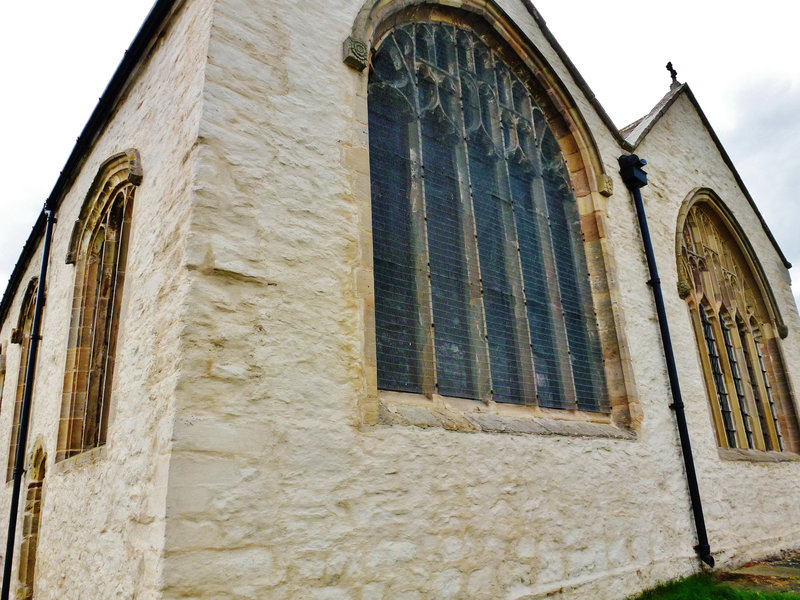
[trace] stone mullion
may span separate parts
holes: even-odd
[[[701,364],[702,375],[709,394],[710,405],[715,434],[717,439],[717,445],[721,447],[729,447],[726,431],[725,423],[719,400],[719,392],[717,389],[717,385],[712,373],[713,369],[711,363],[704,331],[699,311],[696,307],[695,309],[690,310],[690,316],[695,335],[698,345]]]
[[[754,447],[762,451],[766,451],[766,445],[765,438],[770,433],[762,431],[762,422],[758,408],[758,398],[754,396],[752,383],[750,379],[751,375],[751,367],[748,363],[748,356],[753,356],[745,351],[745,345],[748,341],[741,335],[741,331],[738,326],[729,327],[729,332],[738,364],[745,366],[738,369],[741,380],[746,403],[751,416],[750,420],[754,442]],[[747,377],[747,384],[745,384],[745,377]]]
[[[506,270],[514,304],[515,326],[515,337],[520,373],[520,387],[525,405],[536,405],[537,392],[534,366],[533,347],[527,313],[527,298],[524,284],[519,240],[514,211],[514,202],[511,192],[510,173],[507,159],[502,161],[501,188],[509,202],[508,206],[502,203],[503,229],[507,233],[505,237],[506,247]]]
[[[460,198],[460,217],[467,268],[467,278],[469,291],[470,337],[471,356],[475,375],[475,384],[478,398],[485,402],[493,399],[493,387],[488,340],[488,330],[486,321],[482,281],[477,239],[477,228],[475,220],[469,168],[469,155],[460,78],[456,78],[458,105],[457,131],[458,141],[455,146],[456,171],[458,175],[458,182]]]
[[[748,375],[751,381],[751,386],[757,394],[756,402],[758,403],[764,416],[764,425],[766,429],[763,433],[765,439],[769,438],[772,449],[779,449],[778,436],[774,421],[772,419],[767,393],[761,373],[760,363],[756,362],[758,357],[756,343],[752,333],[746,333],[745,338],[741,341],[746,345],[749,358],[748,365]]]
[[[751,392],[744,384],[744,379],[741,364],[743,366],[741,346],[735,320],[725,323],[726,331],[722,340],[727,335],[726,349],[726,357],[731,368],[731,375],[734,380],[734,392],[737,396],[737,400],[740,410],[748,413],[748,418],[746,422],[742,411],[745,438],[747,436],[748,422],[752,444],[748,440],[748,447],[764,450],[763,441],[760,432],[760,424],[757,424],[757,412],[754,405],[750,400]],[[728,355],[728,351],[733,355],[733,360]],[[728,342],[731,346],[729,351],[727,347]],[[738,387],[735,380],[738,376]]]
[[[427,230],[427,220],[424,184],[422,173],[422,128],[420,114],[409,125],[409,150],[411,175],[410,190],[412,241],[412,252],[415,266],[416,290],[419,320],[416,333],[422,353],[422,371],[423,375],[422,388],[423,393],[430,397],[436,392],[436,378],[435,333],[434,329],[430,263]]]
[[[90,361],[88,367],[88,382],[84,409],[83,428],[81,443],[81,449],[85,449],[96,445],[98,405],[103,400],[100,396],[100,388],[102,376],[103,358],[106,354],[105,349],[106,338],[105,330],[113,273],[114,244],[106,218],[104,239],[98,255],[98,267],[99,273],[95,306],[91,331]]]
[[[533,194],[534,206],[540,216],[541,232],[542,256],[548,276],[547,281],[553,331],[556,341],[556,347],[554,351],[558,353],[558,361],[561,379],[560,384],[564,397],[565,404],[564,408],[571,409],[577,409],[577,396],[574,384],[574,377],[569,352],[569,346],[559,283],[549,219],[543,175],[537,175],[533,181]],[[548,215],[545,222],[541,222],[543,215]]]
[[[776,411],[775,400],[772,395],[772,388],[769,384],[767,367],[764,354],[761,349],[764,343],[763,339],[760,341],[754,339],[755,355],[758,361],[757,372],[761,375],[756,377],[759,381],[759,390],[762,391],[769,417],[768,422],[771,426],[771,432],[774,432],[774,448],[778,450],[784,450],[784,444],[779,421],[779,417]]]
[[[82,395],[80,389],[85,381],[85,374],[80,373],[81,356],[86,353],[83,348],[85,337],[83,333],[85,299],[90,292],[87,286],[90,280],[91,255],[87,260],[77,261],[76,266],[77,271],[75,277],[76,282],[82,282],[82,285],[76,285],[72,306],[67,355],[67,362],[64,385],[62,391],[62,407],[59,424],[58,445],[56,460],[60,460],[69,456],[76,451],[73,441],[76,421],[75,416],[75,404]]]
[[[712,328],[714,332],[714,336],[717,341],[717,351],[726,388],[728,392],[728,404],[731,411],[736,436],[737,446],[741,448],[748,448],[749,446],[746,436],[743,415],[742,416],[737,396],[735,403],[732,399],[736,394],[736,389],[732,374],[732,368],[725,345],[721,317],[714,314],[710,320]]]
[[[119,206],[112,206],[110,221],[115,220],[113,230],[113,271],[111,281],[111,291],[106,319],[105,334],[106,338],[102,380],[99,395],[101,403],[99,407],[99,429],[97,435],[97,445],[105,442],[108,418],[111,384],[114,370],[116,330],[119,324],[118,316],[120,310],[122,290],[125,273],[125,257],[127,253],[127,226],[129,222],[129,199],[125,190],[118,197]]]
[[[77,335],[77,345],[75,351],[75,370],[71,405],[70,409],[66,455],[70,456],[83,450],[84,431],[90,376],[90,366],[92,354],[92,334],[95,330],[96,307],[98,299],[99,287],[98,275],[101,270],[100,260],[103,240],[95,237],[88,244],[86,261],[80,311],[80,323]],[[104,235],[105,231],[101,228],[97,235]]]

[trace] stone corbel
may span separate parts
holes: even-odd
[[[363,41],[349,35],[343,42],[343,62],[348,66],[360,72],[364,70],[368,65],[369,50],[367,44]]]
[[[598,176],[597,181],[598,190],[603,196],[610,197],[613,193],[613,181],[610,176],[604,173],[602,173]]]

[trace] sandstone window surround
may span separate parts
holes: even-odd
[[[593,143],[565,107],[553,101],[552,83],[538,80],[515,50],[474,13],[427,6],[395,14],[375,30],[369,71],[368,114],[371,185],[371,222],[367,225],[373,241],[371,269],[374,283],[374,306],[366,302],[367,321],[376,323],[365,350],[376,371],[377,421],[397,422],[392,404],[408,402],[418,408],[429,399],[438,413],[457,405],[461,414],[438,419],[447,428],[486,430],[475,414],[490,412],[520,416],[565,418],[630,427],[631,409],[607,279],[602,200],[610,191],[592,154]],[[491,430],[515,430],[493,420]],[[523,430],[539,431],[528,423]]]
[[[29,459],[28,482],[24,506],[24,515],[22,523],[22,537],[20,547],[18,573],[18,584],[16,598],[20,600],[29,600],[34,597],[35,573],[39,537],[41,526],[41,520],[43,496],[43,487],[45,476],[47,456],[39,439],[36,443]]]
[[[11,342],[20,345],[20,358],[15,398],[14,402],[7,465],[6,482],[11,481],[15,465],[21,410],[27,375],[27,365],[30,351],[32,327],[34,314],[36,295],[38,287],[38,277],[34,277],[29,280],[23,296],[16,328],[12,331]]]
[[[85,199],[73,229],[66,262],[75,264],[75,281],[56,458],[62,460],[106,443],[114,367],[117,332],[119,325],[131,217],[136,189],[142,180],[141,164],[137,150],[129,150],[111,157],[103,163]]]
[[[677,255],[679,271],[679,293],[687,302],[694,330],[717,443],[723,457],[760,459],[763,454],[799,452],[798,422],[781,352],[780,339],[788,334],[762,270],[740,227],[717,195],[711,190],[703,189],[694,193],[683,207],[679,220]]]

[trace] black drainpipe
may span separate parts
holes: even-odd
[[[40,336],[41,319],[45,300],[45,286],[52,230],[53,225],[56,220],[52,210],[45,205],[44,211],[46,222],[42,259],[38,284],[31,334],[29,355],[26,367],[26,377],[22,400],[14,469],[13,474],[13,484],[8,531],[2,586],[0,593],[0,600],[8,600],[9,596],[11,575],[15,542],[17,518],[25,458],[31,402],[34,382],[36,361]]]
[[[651,286],[655,303],[673,401],[671,406],[675,413],[678,428],[692,508],[697,533],[698,543],[694,548],[699,558],[710,567],[714,567],[714,559],[711,553],[706,530],[690,441],[668,325],[657,267],[643,203],[640,188],[647,185],[647,175],[642,168],[647,162],[634,154],[619,156],[620,173],[625,184],[633,196],[648,266],[650,279],[647,283]]]

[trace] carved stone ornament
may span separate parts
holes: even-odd
[[[12,329],[10,342],[13,344],[20,344],[22,340],[22,332],[19,328],[16,328]]]
[[[782,323],[777,325],[777,330],[778,334],[781,339],[785,339],[788,335],[789,329],[788,331],[788,326]]]
[[[598,176],[598,190],[603,196],[610,197],[613,193],[613,181],[609,175],[603,173]]]
[[[348,35],[343,44],[343,62],[348,66],[360,72],[368,66],[368,47],[365,42]]]
[[[681,299],[686,299],[690,295],[691,291],[691,286],[687,281],[682,279],[677,282],[677,288],[678,294]]]

